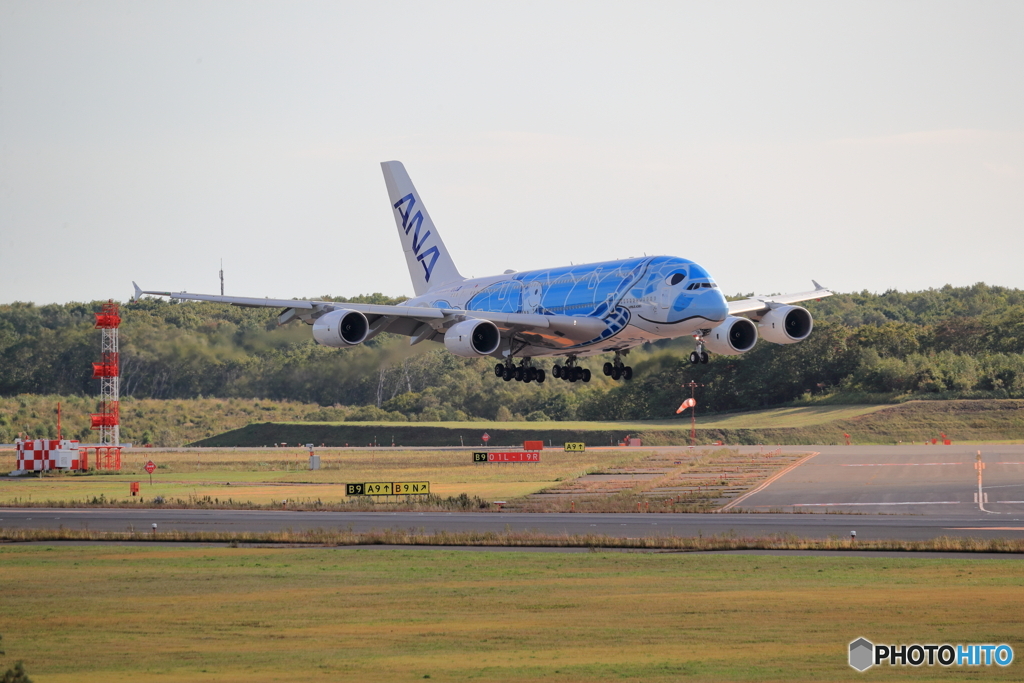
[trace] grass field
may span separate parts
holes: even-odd
[[[941,680],[965,676],[1008,681],[1024,678],[1019,661],[1008,667],[901,667],[897,672],[880,666],[860,675],[846,665],[848,643],[861,635],[876,643],[1009,643],[1019,652],[1020,612],[1024,599],[1024,564],[1018,561],[615,553],[545,553],[353,549],[23,546],[0,546],[0,592],[4,597],[2,669],[21,659],[36,682],[141,681],[457,681],[679,681],[794,681]]]
[[[1024,400],[991,400],[912,401],[896,405],[824,405],[798,406],[743,413],[697,416],[697,442],[707,444],[720,440],[727,444],[770,444],[801,445],[842,443],[847,432],[857,444],[919,443],[946,433],[955,443],[1024,441]],[[485,430],[492,437],[489,445],[522,443],[523,439],[539,439],[556,444],[566,441],[584,441],[590,445],[608,445],[619,442],[627,435],[641,438],[646,445],[688,445],[691,432],[688,415],[672,420],[624,422],[440,422],[436,423],[304,422],[265,422],[252,424],[202,440],[196,445],[259,447],[279,442],[339,445],[396,444],[408,446],[471,446],[478,443]]]
[[[266,504],[283,500],[335,502],[345,497],[344,483],[390,481],[430,481],[431,492],[444,497],[465,494],[489,501],[524,496],[595,469],[627,465],[649,454],[630,450],[589,450],[583,453],[566,453],[560,450],[545,450],[539,463],[511,464],[473,463],[470,451],[325,451],[321,457],[322,470],[307,470],[307,452],[299,449],[274,449],[263,451],[230,451],[126,453],[121,472],[85,475],[62,474],[14,479],[0,478],[0,504],[49,501],[89,501],[102,495],[108,501],[129,499],[129,481],[140,481],[142,497],[150,501],[157,495],[169,500],[209,498]],[[15,462],[12,450],[0,454],[0,467],[13,471]],[[149,458],[158,466],[151,486],[143,467]]]
[[[717,415],[699,416],[701,428],[719,428],[742,429],[801,427],[841,419],[847,419],[889,407],[885,405],[824,405],[789,407],[758,411]],[[636,434],[641,432],[688,429],[690,424],[689,413],[676,419],[609,422],[566,421],[556,422],[422,422],[415,425],[427,427],[443,427],[452,429],[493,430],[525,430],[556,427],[567,430],[590,431],[616,431],[625,434]],[[408,427],[409,423],[368,422],[358,424],[379,427],[383,430],[401,426]],[[312,424],[344,424],[340,423],[307,423]]]

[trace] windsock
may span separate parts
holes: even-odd
[[[688,398],[679,407],[676,412],[677,414],[682,413],[685,409],[695,407],[696,405],[696,400],[693,398]]]

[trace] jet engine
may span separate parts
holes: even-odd
[[[738,355],[746,352],[753,348],[758,338],[758,328],[749,318],[730,316],[703,337],[706,348],[716,354],[725,355]]]
[[[801,341],[809,336],[813,328],[813,320],[811,314],[803,307],[786,305],[772,309],[762,317],[758,325],[760,335],[768,341],[778,344],[788,344]]]
[[[487,356],[493,353],[498,349],[501,339],[500,332],[495,324],[486,320],[474,319],[461,322],[449,328],[445,334],[444,343],[447,349],[454,354],[463,357],[478,357]]]
[[[323,315],[314,321],[312,331],[314,340],[319,344],[335,348],[342,348],[360,344],[366,339],[369,329],[369,323],[364,314],[358,311],[347,309],[337,309]]]

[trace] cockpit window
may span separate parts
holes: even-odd
[[[683,281],[686,277],[685,271],[678,271],[671,274],[668,278],[668,283],[673,286],[678,284]]]

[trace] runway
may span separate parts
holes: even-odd
[[[721,535],[756,536],[785,533],[807,538],[846,537],[856,530],[858,540],[883,539],[924,540],[943,536],[1024,538],[1024,445],[1006,446],[852,446],[806,447],[807,452],[817,454],[735,501],[742,513],[680,514],[650,513],[608,514],[559,513],[533,514],[511,512],[463,513],[419,512],[334,512],[131,509],[0,508],[0,528],[65,528],[113,531],[148,531],[155,522],[159,530],[250,532],[315,529],[345,529],[360,532],[388,528],[421,531],[536,531],[548,534],[595,534],[620,537]]]
[[[1024,445],[940,446],[833,446],[808,448],[816,455],[760,491],[742,497],[732,505],[747,510],[822,511],[920,515],[946,517],[1024,517]]]
[[[754,536],[783,533],[809,538],[848,537],[854,529],[859,540],[878,539],[924,540],[945,535],[986,538],[1024,538],[1024,514],[1011,518],[970,515],[948,516],[924,515],[748,514],[569,514],[483,513],[408,513],[179,510],[140,509],[35,509],[0,509],[0,528],[64,528],[112,531],[148,531],[155,522],[159,530],[250,532],[316,529],[344,529],[359,532],[388,528],[428,532],[445,531],[536,531],[548,534],[598,534],[618,537],[723,535]]]

